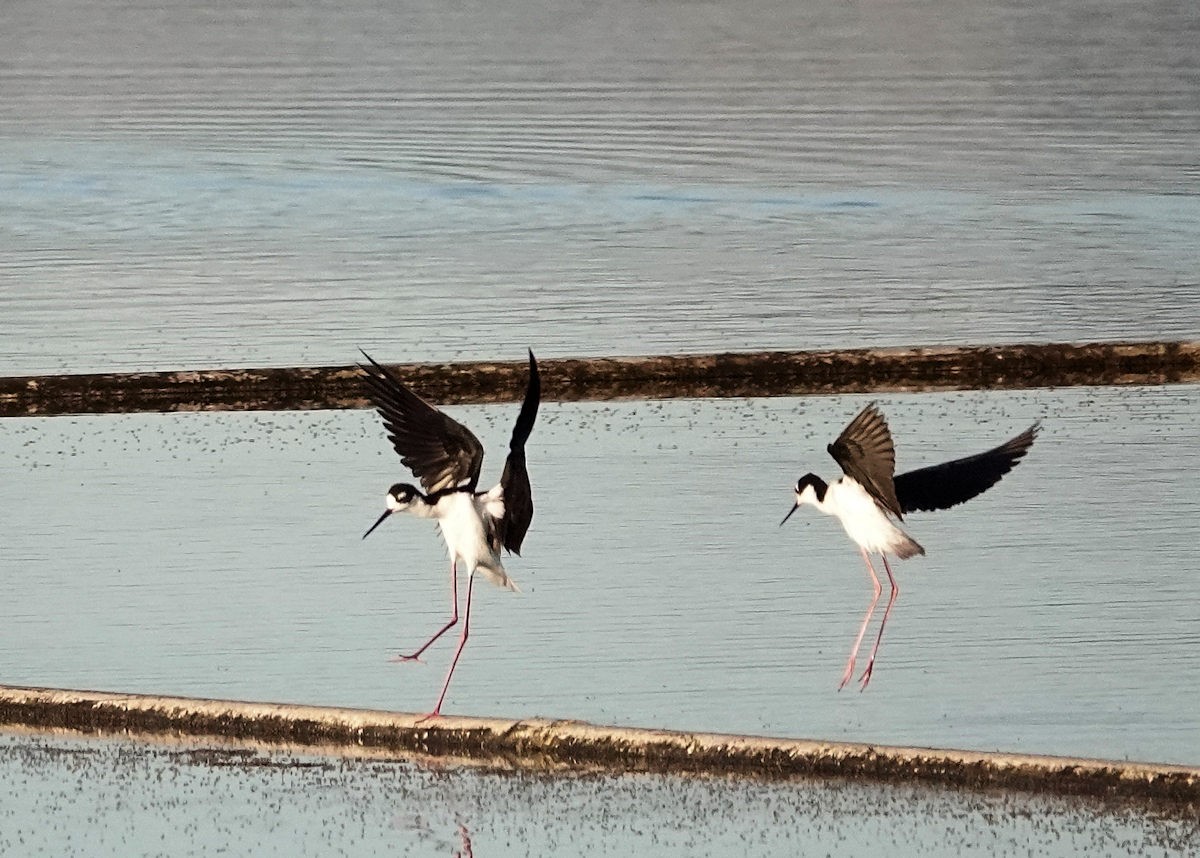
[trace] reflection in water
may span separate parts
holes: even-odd
[[[266,750],[228,755],[217,748],[198,754],[122,741],[0,736],[0,850],[7,854],[119,856],[161,854],[166,842],[172,855],[253,854],[326,855],[431,854],[496,858],[568,854],[685,856],[798,855],[862,856],[870,854],[1044,856],[1196,854],[1200,832],[1192,809],[1127,805],[1094,800],[1042,798],[1016,793],[980,793],[903,785],[881,786],[833,780],[766,784],[740,779],[513,773],[452,768],[422,769],[410,763],[298,756]]]
[[[464,824],[459,824],[459,833],[461,844],[461,848],[454,853],[455,858],[474,858],[471,841],[468,829]]]
[[[407,812],[397,814],[392,818],[391,826],[400,831],[413,835],[422,843],[436,847],[440,851],[446,847],[455,858],[473,858],[473,847],[469,829],[464,823],[458,822],[456,826],[455,837],[447,838],[441,829],[444,824],[440,819],[436,822],[427,819],[422,812]],[[436,831],[435,824],[439,827]]]

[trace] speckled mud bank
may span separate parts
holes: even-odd
[[[541,360],[544,400],[574,401],[637,398],[777,396],[815,393],[1178,383],[1200,381],[1200,341],[907,348]],[[357,367],[343,366],[0,378],[0,416],[196,410],[277,410],[354,408],[366,406]],[[524,391],[525,360],[507,362],[395,365],[401,376],[430,400],[448,404],[510,401]]]
[[[1029,792],[1194,803],[1200,800],[1200,768],[1045,756],[896,747],[818,741],[606,727],[571,721],[523,720],[447,717],[422,723],[419,715],[377,711],[0,686],[0,724],[88,733],[227,739],[304,747],[332,754],[437,757],[521,769],[624,772],[631,771],[733,775],[769,780],[803,777],[839,777],[880,782],[910,782],[976,789],[1011,789]]]

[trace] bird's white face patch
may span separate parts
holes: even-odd
[[[802,491],[794,492],[797,505],[811,504],[817,506],[817,498],[815,490],[811,484],[806,484]]]
[[[405,498],[399,499],[394,495],[389,493],[386,498],[387,507],[394,512],[406,509],[411,504],[411,498]]]

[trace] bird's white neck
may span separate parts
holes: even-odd
[[[418,493],[399,503],[392,495],[388,497],[388,507],[394,513],[403,512],[421,518],[436,518],[440,517],[439,507],[444,508],[448,506],[445,502],[445,496],[431,503],[429,497]]]
[[[797,506],[811,505],[821,512],[828,515],[839,515],[839,508],[829,495],[830,486],[814,474],[808,474],[800,480],[801,491],[795,493],[795,501]]]
[[[408,512],[413,515],[420,518],[438,518],[438,505],[429,503],[425,498],[416,498],[408,508]]]

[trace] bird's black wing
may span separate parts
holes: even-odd
[[[901,518],[903,511],[893,484],[895,461],[893,442],[885,419],[875,404],[871,403],[859,413],[827,449],[846,474],[863,486],[884,509]]]
[[[529,378],[523,403],[515,425],[510,443],[510,449],[500,481],[505,507],[505,515],[499,523],[498,539],[509,552],[520,554],[520,548],[533,516],[532,490],[526,465],[525,444],[532,431],[540,402],[541,385],[536,359],[530,349],[529,356]]]
[[[474,491],[478,481],[484,453],[482,445],[472,432],[419,397],[363,351],[370,365],[359,364],[364,373],[369,397],[381,415],[390,440],[405,465],[414,473],[428,494],[444,489],[464,486]]]
[[[998,447],[979,454],[901,474],[895,477],[894,483],[896,495],[904,512],[946,509],[974,498],[994,485],[1024,457],[1030,448],[1041,424],[1034,424],[1029,429]]]

